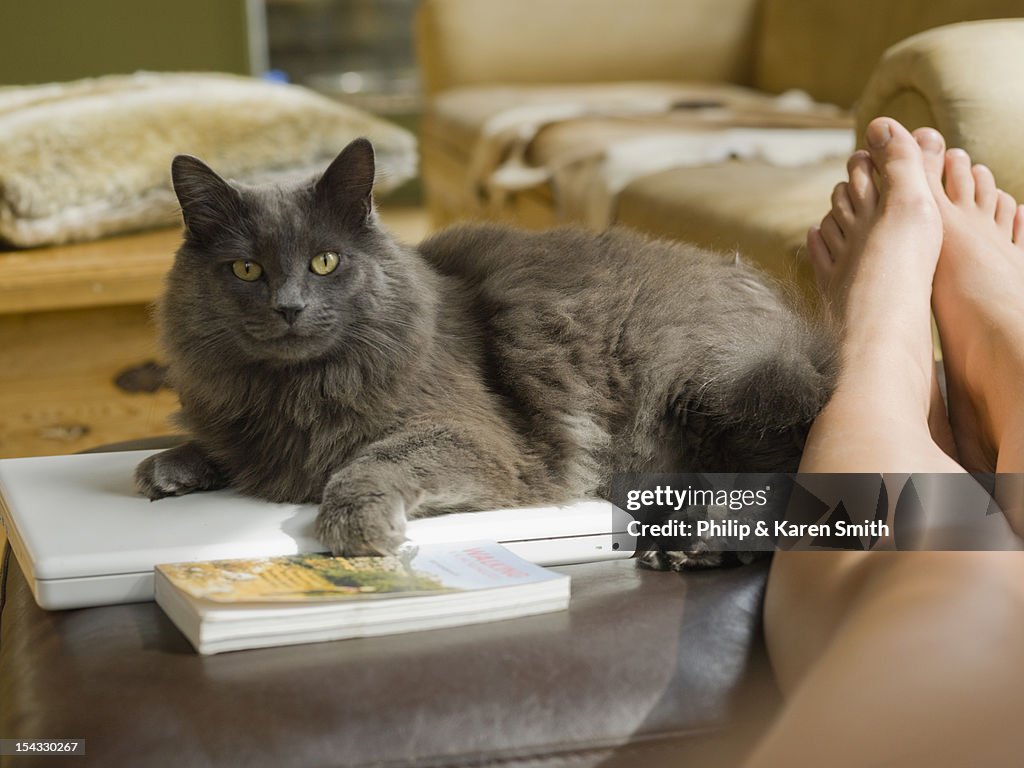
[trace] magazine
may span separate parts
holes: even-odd
[[[456,544],[427,544],[407,547],[395,556],[346,558],[317,554],[180,563],[156,566],[155,595],[158,603],[199,652],[205,654],[242,649],[406,632],[499,620],[566,609],[569,598],[569,576],[529,563],[494,542],[464,542]]]

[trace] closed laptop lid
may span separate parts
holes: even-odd
[[[0,499],[5,525],[26,574],[40,581],[150,572],[155,564],[205,560],[273,556],[325,550],[314,535],[316,505],[280,504],[241,495],[231,490],[196,493],[152,502],[135,491],[133,474],[138,462],[155,451],[133,451],[0,460]],[[606,501],[584,500],[566,506],[492,511],[437,516],[411,521],[407,534],[416,542],[488,540],[506,543],[537,540],[570,540],[580,537],[611,534],[614,529],[612,506]],[[575,549],[566,560],[556,550],[546,562],[580,562]],[[594,551],[592,559],[604,559],[611,552]]]
[[[278,504],[245,497],[228,490],[198,493],[151,502],[136,492],[132,476],[138,463],[153,450],[0,460],[0,491],[5,509],[4,522],[13,541],[18,541],[29,562],[21,562],[22,568],[38,579],[58,579],[150,571],[156,563],[278,555],[324,550],[313,535],[314,505]]]

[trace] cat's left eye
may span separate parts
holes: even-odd
[[[336,269],[340,261],[339,256],[336,252],[330,251],[326,251],[317,254],[311,261],[310,266],[312,271],[321,276],[329,274]]]

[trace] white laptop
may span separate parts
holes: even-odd
[[[282,555],[324,550],[313,534],[315,505],[276,504],[246,497],[229,490],[198,493],[151,502],[134,491],[133,473],[137,463],[154,451],[121,452],[0,460],[0,514],[13,550],[40,606],[49,610],[153,600],[153,565],[173,562]],[[624,531],[629,518],[604,501],[588,500],[560,507],[486,511],[421,519],[409,523],[409,538],[415,542],[486,540],[498,541],[520,556],[544,566],[630,557],[632,540]]]

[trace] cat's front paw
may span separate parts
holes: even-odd
[[[406,505],[404,499],[397,493],[385,491],[369,491],[361,492],[329,487],[325,493],[316,522],[316,533],[319,540],[329,548],[333,554],[347,556],[370,556],[394,554],[406,539]]]
[[[138,491],[152,500],[182,495],[201,490],[211,490],[223,487],[227,484],[225,479],[194,443],[187,443],[148,457],[139,464],[135,472],[135,484]]]

